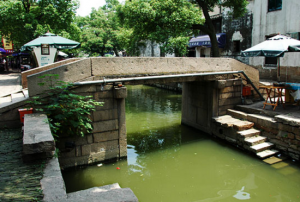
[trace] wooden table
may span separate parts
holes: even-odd
[[[264,103],[264,107],[263,108],[264,110],[266,105],[270,105],[273,106],[273,110],[275,110],[278,105],[281,104],[283,105],[283,108],[285,108],[284,103],[282,99],[282,90],[285,89],[285,86],[279,87],[281,86],[265,86],[260,88],[265,88],[267,93],[267,97]],[[276,97],[276,90],[278,94]],[[277,101],[276,99],[277,96]],[[270,102],[267,101],[269,100]]]

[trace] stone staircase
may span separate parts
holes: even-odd
[[[213,134],[217,136],[230,142],[234,143],[243,148],[251,152],[256,154],[260,158],[265,159],[265,158],[274,156],[280,151],[273,149],[274,144],[267,141],[267,137],[260,136],[261,131],[253,128],[254,124],[253,122],[242,120],[241,113],[243,112],[232,110],[230,114],[232,115],[226,115],[213,118],[213,123],[215,123],[217,128]],[[234,111],[235,113],[231,113]]]
[[[26,89],[22,89],[22,90],[6,95],[0,97],[0,108],[3,108],[8,106],[25,100],[29,97],[28,92],[28,90]]]

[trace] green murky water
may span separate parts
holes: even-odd
[[[114,183],[119,183],[121,187],[130,187],[141,202],[213,202],[217,201],[232,202],[242,200],[260,202],[275,202],[300,201],[300,168],[289,161],[273,165],[267,165],[257,158],[219,141],[205,134],[188,127],[180,125],[181,109],[181,95],[176,93],[146,86],[128,86],[128,97],[126,101],[126,115],[128,139],[128,159],[109,164],[104,164],[100,167],[94,166],[69,171],[62,173],[66,184],[67,192],[71,192]]]

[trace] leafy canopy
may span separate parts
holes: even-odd
[[[122,49],[121,41],[119,36],[121,31],[121,27],[119,23],[119,20],[116,15],[116,8],[119,4],[119,1],[115,0],[107,0],[105,5],[97,10],[93,7],[91,14],[86,17],[76,17],[76,23],[78,27],[82,30],[82,40],[81,46],[83,51],[91,56],[99,56],[99,55],[103,56],[107,53],[113,52],[118,56],[118,51]]]
[[[4,1],[0,1],[0,34],[8,36],[12,39],[16,48],[18,49],[24,44],[45,33],[49,31],[56,34],[64,32],[64,35],[69,32],[70,38],[76,40],[76,36],[78,37],[79,33],[78,32],[79,30],[72,24],[75,14],[75,12],[78,7],[78,2],[71,0],[6,0]]]
[[[179,45],[183,38],[187,41],[190,34],[191,36],[191,28],[193,24],[198,24],[203,22],[201,19],[201,13],[197,7],[185,0],[133,0],[131,1],[126,1],[125,5],[118,7],[118,15],[124,25],[128,28],[132,29],[132,39],[135,39],[135,43],[141,40],[151,40],[163,44],[164,50],[167,52],[174,52],[174,45]]]
[[[200,30],[209,35],[211,39],[213,56],[219,56],[218,46],[217,42],[215,29],[209,14],[215,6],[228,7],[231,11],[229,14],[236,18],[242,16],[246,13],[247,0],[190,0],[192,1],[181,0],[127,0],[124,6],[118,8],[118,14],[123,23],[129,28],[133,29],[132,34],[134,35],[140,40],[146,39],[155,41],[159,43],[163,43],[167,51],[174,50],[179,47],[184,50],[183,45],[188,43],[189,36],[190,36]],[[203,13],[204,18],[201,17]]]

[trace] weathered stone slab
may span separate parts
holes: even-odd
[[[257,152],[260,152],[267,149],[271,148],[274,144],[269,142],[263,142],[265,143],[258,144],[250,147],[251,149]]]
[[[247,120],[247,113],[246,113],[239,111],[231,109],[228,109],[227,111],[229,115],[233,116],[232,117],[244,120]]]
[[[254,123],[247,121],[237,121],[233,123],[233,128],[237,130],[238,131],[246,130],[252,128],[254,125]]]
[[[107,110],[95,111],[92,113],[93,117],[93,121],[95,122],[107,120],[117,119],[118,117],[118,113],[117,109],[109,109]]]
[[[275,120],[278,122],[283,122],[281,123],[287,124],[293,126],[300,127],[300,119],[294,119],[296,118],[288,115],[277,115],[276,117],[275,115]]]
[[[116,118],[115,120],[111,120],[98,122],[94,122],[93,125],[93,133],[99,132],[103,132],[108,131],[117,130],[118,128],[118,121]]]
[[[245,139],[245,142],[250,145],[253,145],[265,142],[267,138],[265,137],[260,136],[256,136],[254,137],[250,137]]]
[[[124,87],[115,87],[114,90],[114,98],[118,99],[122,99],[127,97],[127,88],[123,86]]]
[[[55,143],[48,123],[47,122],[48,120],[46,115],[44,114],[25,114],[24,121],[24,126],[23,147],[23,154],[27,155],[28,154],[35,154],[45,152],[53,152],[55,149]]]
[[[259,158],[264,158],[274,155],[280,151],[276,150],[272,149],[273,150],[265,150],[261,152],[257,153],[257,156],[261,157]]]
[[[40,181],[44,196],[43,201],[61,201],[67,198],[67,193],[66,195],[64,180],[63,180],[59,164],[57,158],[53,158],[48,161],[44,170],[44,175],[41,181]]]
[[[118,139],[118,132],[117,130],[115,131],[109,131],[101,133],[97,133],[93,134],[94,138],[94,142],[102,142],[110,140]]]
[[[250,129],[236,132],[244,138],[255,136],[260,134],[260,131],[256,129],[252,128]]]
[[[68,199],[64,201],[73,201],[84,202],[88,201],[93,202],[112,202],[123,201],[138,202],[138,200],[130,188],[120,188],[118,184],[114,184],[112,185],[100,187],[94,187],[89,189],[76,192],[75,192],[68,194]]]
[[[263,162],[270,164],[274,164],[282,161],[283,160],[276,157],[271,157],[262,161],[265,161]]]

